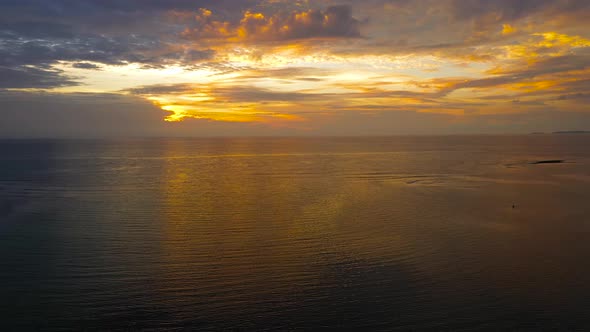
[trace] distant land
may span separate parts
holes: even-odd
[[[564,134],[590,134],[590,131],[556,131],[551,133],[552,134],[557,134],[555,135]],[[541,132],[533,132],[529,134],[532,135],[544,135],[549,133]]]
[[[555,131],[557,132],[553,132],[553,134],[590,134],[590,131]]]

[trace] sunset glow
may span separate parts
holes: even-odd
[[[458,121],[471,123],[474,132],[490,129],[485,117],[512,114],[537,119],[541,113],[587,118],[586,108],[590,57],[590,30],[584,16],[586,5],[575,1],[552,1],[517,7],[506,1],[415,1],[373,0],[369,1],[282,1],[259,0],[238,2],[176,1],[167,6],[155,1],[143,9],[119,9],[125,14],[149,23],[139,26],[115,19],[98,27],[99,22],[85,22],[79,7],[61,8],[60,29],[77,27],[79,33],[36,29],[14,30],[25,23],[9,16],[11,10],[26,10],[15,4],[1,15],[7,23],[0,48],[4,54],[2,70],[16,78],[2,82],[5,93],[38,93],[67,95],[81,93],[115,94],[137,100],[148,101],[160,109],[162,122],[217,122],[256,123],[268,128],[290,128],[296,133],[322,132],[336,122],[345,127],[355,124],[349,117],[369,119],[366,114],[402,117],[413,126],[421,120],[408,115],[423,113],[445,115],[436,119],[435,131],[453,131]],[[101,2],[91,2],[97,12],[114,9]],[[49,18],[40,16],[35,19],[49,24]],[[513,130],[495,126],[496,131]]]

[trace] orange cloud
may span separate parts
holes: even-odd
[[[241,41],[282,41],[298,39],[327,38],[353,38],[360,37],[359,21],[353,17],[351,8],[347,6],[332,6],[323,11],[319,10],[313,10],[285,13],[280,13],[269,16],[259,12],[246,11],[239,22],[235,23],[215,19],[212,12],[206,9],[200,9],[195,17],[194,26],[188,28],[182,33],[184,37],[201,40],[223,40],[232,42]]]
[[[510,59],[522,59],[531,62],[537,61],[540,58],[561,56],[573,53],[573,51],[577,49],[590,47],[590,40],[579,36],[574,36],[552,32],[546,32],[544,33],[534,33],[530,39],[519,44],[505,46],[507,53],[507,57]]]
[[[517,30],[517,29],[511,25],[509,24],[503,24],[502,35],[510,35],[518,31]]]

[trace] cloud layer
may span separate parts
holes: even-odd
[[[44,116],[86,121],[77,117],[75,108],[93,109],[107,121],[115,121],[111,112],[125,112],[119,104],[148,109],[150,123],[132,117],[142,133],[174,129],[184,134],[209,133],[205,128],[214,128],[228,134],[266,131],[276,134],[354,134],[377,128],[393,134],[412,128],[417,132],[501,132],[530,131],[561,115],[579,122],[552,121],[563,126],[590,126],[586,120],[590,67],[590,2],[583,0],[363,0],[318,0],[314,1],[258,0],[17,0],[0,0],[0,109],[28,110],[18,119],[31,121]],[[51,105],[68,105],[63,112]],[[74,130],[73,126],[60,127],[63,131]],[[197,132],[188,129],[197,122]],[[22,106],[31,98],[29,108]]]

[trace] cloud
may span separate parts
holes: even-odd
[[[167,15],[173,11],[194,9],[196,5],[210,5],[216,8],[225,1],[216,2],[211,0],[192,1],[184,0],[161,1],[155,0],[139,1],[135,0],[115,1],[81,0],[77,1],[57,0],[0,0],[0,62],[0,66],[13,73],[30,73],[33,69],[37,71],[48,71],[45,76],[52,76],[54,81],[68,81],[67,77],[55,79],[59,72],[50,68],[61,62],[86,63],[113,65],[124,65],[130,63],[137,63],[149,68],[161,67],[168,65],[183,65],[188,66],[211,60],[215,54],[214,50],[197,48],[179,43],[177,36],[182,27],[174,24],[167,19]],[[23,84],[9,85],[7,79],[1,78],[4,87],[21,88]],[[60,84],[41,83],[36,86],[60,86]],[[85,65],[88,70],[90,65],[72,64],[75,69]]]
[[[75,38],[64,40],[25,40],[21,39],[15,40],[6,40],[0,43],[0,65],[10,66],[27,65],[50,65],[60,61],[69,61],[73,62],[86,61],[112,65],[122,65],[126,63],[137,63],[151,65],[160,65],[180,63],[188,64],[213,58],[214,52],[210,50],[197,50],[185,47],[175,48],[160,41],[142,37],[135,36],[119,37],[115,38],[103,36],[88,36],[81,38]]]
[[[572,92],[581,89],[587,89],[587,84],[581,84],[586,81],[584,79],[588,74],[587,70],[590,69],[590,57],[579,55],[566,55],[547,58],[522,67],[518,66],[505,70],[497,70],[493,71],[493,75],[483,78],[474,79],[450,78],[436,79],[426,82],[416,82],[425,86],[432,86],[438,88],[438,92],[433,94],[433,96],[443,97],[448,95],[453,92],[463,89],[490,89],[502,87],[512,88],[514,90],[528,90],[527,94],[535,93],[550,94],[562,91],[566,89]],[[506,96],[498,95],[496,99],[501,99]],[[494,96],[489,96],[485,99],[494,99]]]
[[[117,94],[67,93],[53,93],[0,91],[0,119],[0,138],[51,138],[74,137],[83,138],[106,137],[179,137],[241,135],[255,136],[266,135],[285,135],[296,133],[288,128],[279,128],[259,123],[240,123],[213,121],[202,119],[190,119],[181,123],[163,122],[166,112],[141,98]]]
[[[281,12],[270,15],[266,15],[260,12],[246,11],[238,22],[222,21],[215,19],[213,12],[207,9],[200,9],[195,17],[194,26],[186,29],[183,33],[184,37],[196,40],[254,41],[270,42],[277,41],[286,41],[300,39],[329,38],[360,38],[360,22],[352,16],[352,10],[350,6],[332,6],[323,11],[311,9],[306,11],[296,11],[287,13]]]
[[[79,62],[72,64],[72,67],[80,69],[96,70],[100,70],[101,68],[101,67],[95,64],[87,62]]]
[[[117,38],[113,38],[105,36],[86,36],[67,39],[39,39],[27,40],[20,37],[16,39],[0,39],[0,65],[7,74],[0,77],[1,85],[6,88],[39,87],[45,88],[72,85],[72,79],[66,75],[62,77],[63,72],[53,67],[60,62],[73,62],[73,68],[97,69],[98,64],[117,65],[123,65],[127,63],[137,63],[147,66],[159,66],[180,63],[187,65],[212,58],[215,52],[207,50],[202,51],[183,48],[172,49],[159,41],[133,36]],[[35,77],[40,79],[40,83],[35,83]],[[18,79],[12,79],[14,75]],[[93,65],[87,63],[92,61]]]
[[[557,23],[554,20],[566,18],[572,20],[577,20],[583,16],[583,12],[590,9],[590,5],[588,1],[582,0],[521,0],[517,1],[507,0],[448,0],[449,10],[453,18],[461,22],[471,22],[474,30],[473,37],[479,38],[488,36],[492,30],[497,30],[498,25],[510,24],[508,30],[503,29],[504,35],[509,35],[517,31],[513,26],[522,22],[525,25],[536,25],[545,26],[546,29]]]
[[[384,0],[369,0],[361,2],[345,1],[353,6],[354,12],[361,17],[369,17],[363,27],[363,39],[343,45],[331,45],[332,50],[339,54],[355,56],[361,54],[381,54],[385,53],[404,55],[411,54],[434,55],[454,60],[464,60],[468,62],[490,62],[502,59],[504,52],[500,47],[513,44],[517,45],[534,33],[560,32],[588,37],[587,21],[584,16],[590,9],[590,2],[583,0],[528,0],[522,1],[500,0],[424,0],[417,1]]]
[[[147,96],[167,95],[172,96],[186,96],[192,94],[203,94],[212,99],[207,102],[220,103],[260,103],[272,101],[280,101],[289,102],[319,100],[325,99],[328,95],[322,94],[314,94],[298,92],[280,92],[269,89],[251,86],[240,85],[222,86],[211,84],[201,86],[199,85],[187,83],[179,84],[143,86],[122,91],[136,95]],[[197,104],[206,104],[201,99]]]
[[[453,0],[449,2],[451,11],[457,19],[468,19],[479,18],[493,14],[497,21],[511,21],[529,15],[534,12],[543,10],[555,4],[556,0],[521,0],[516,2],[511,0]]]
[[[151,132],[157,133],[165,113],[148,102],[139,98],[114,94],[66,94],[31,92],[6,92],[0,92],[0,104],[4,106],[0,108],[0,135],[4,137],[62,137],[67,136],[76,137],[113,136],[132,136],[141,135]]]
[[[312,95],[295,92],[280,92],[258,87],[246,86],[227,86],[210,84],[206,85],[199,85],[187,83],[181,84],[143,86],[122,91],[131,94],[144,97],[152,101],[160,107],[173,113],[167,117],[167,121],[179,121],[191,118],[233,122],[271,122],[275,124],[284,123],[290,121],[299,121],[304,120],[292,112],[285,112],[284,107],[293,105],[299,102],[306,101],[319,100],[324,97],[320,94]]]
[[[171,94],[182,94],[190,92],[196,89],[195,85],[190,83],[180,83],[176,84],[163,84],[143,86],[127,89],[120,92],[129,93],[135,95],[148,95]]]
[[[586,103],[590,101],[590,93],[577,93],[573,94],[561,95],[557,97],[557,100],[578,100]]]
[[[122,1],[80,0],[75,2],[64,0],[4,0],[0,5],[0,59],[26,65],[52,64],[58,61],[87,61],[115,65],[138,63],[148,68],[177,64],[190,66],[199,63],[219,61],[213,48],[222,53],[225,47],[237,42],[253,47],[261,48],[265,45],[293,43],[295,40],[313,42],[315,46],[301,52],[315,52],[319,49],[341,54],[367,54],[388,52],[397,54],[434,53],[460,58],[468,53],[471,60],[490,61],[499,53],[495,50],[481,49],[481,45],[503,38],[515,38],[526,32],[526,27],[519,26],[517,21],[530,17],[529,27],[535,24],[549,25],[547,17],[579,15],[589,8],[588,1],[576,0],[509,1],[505,0],[432,0],[410,1],[392,0],[342,1],[190,0],[128,0]],[[516,33],[501,33],[507,25]],[[335,43],[341,39],[356,40],[349,43]],[[362,22],[353,16],[353,12],[363,16]],[[332,41],[318,45],[317,39]],[[182,35],[193,43],[189,46]]]
[[[402,84],[407,90],[398,89],[399,84],[390,85],[387,81],[354,81],[333,80],[337,72],[329,70],[318,73],[320,78],[301,85],[294,84],[283,89],[246,85],[259,80],[283,83],[293,81],[313,72],[313,68],[299,67],[289,67],[273,70],[246,70],[233,79],[215,83],[195,84],[152,85],[129,89],[124,92],[143,96],[152,100],[165,109],[175,112],[176,119],[181,119],[185,116],[204,117],[226,121],[244,121],[243,115],[259,114],[294,115],[293,120],[309,119],[307,115],[314,112],[331,113],[346,111],[409,111],[461,115],[479,113],[513,113],[517,111],[528,111],[548,105],[555,110],[580,110],[581,104],[574,104],[581,98],[569,98],[569,105],[554,103],[560,95],[572,95],[585,92],[588,87],[585,78],[590,68],[590,59],[582,54],[550,57],[524,66],[515,66],[489,74],[482,78],[445,77],[426,80],[407,80]],[[317,83],[320,89],[299,87]],[[520,100],[517,110],[512,100]],[[222,109],[226,112],[222,118],[219,114]],[[228,117],[227,112],[237,116]]]
[[[11,68],[0,67],[0,89],[13,88],[53,88],[77,85],[80,84],[74,80],[74,78],[64,75],[62,71],[27,67],[21,66],[23,67]]]
[[[22,95],[18,104],[4,95],[0,105],[24,109],[27,97],[38,109],[51,109],[56,117],[84,122],[94,117],[113,116],[113,122],[128,113],[99,113],[99,109],[140,108],[149,110],[150,125],[162,131],[163,118],[185,121],[174,128],[194,128],[207,133],[206,127],[243,133],[275,126],[294,134],[301,130],[341,133],[401,131],[405,128],[467,131],[467,127],[489,129],[495,121],[513,129],[511,121],[540,118],[536,112],[573,113],[586,110],[590,59],[590,38],[587,19],[583,17],[590,9],[590,2],[583,0],[363,0],[293,0],[0,0],[0,89],[56,89],[74,92],[79,84],[84,91],[121,91],[103,95],[68,94]],[[521,117],[491,118],[492,113],[521,113]],[[83,108],[96,109],[96,114],[74,111]],[[39,118],[43,116],[29,109],[24,114]],[[59,110],[58,104],[72,104]],[[467,126],[449,126],[450,122]]]
[[[42,22],[22,21],[20,22],[16,22],[4,23],[0,24],[0,36],[10,39],[16,39],[20,38],[33,39],[60,38],[60,39],[71,38],[75,36],[70,25],[53,22]]]
[[[251,123],[214,121],[192,118],[182,122],[164,122],[165,112],[142,98],[115,94],[15,92],[4,91],[0,93],[0,136],[17,138],[30,137],[159,137],[224,136],[331,135],[372,135],[427,134],[517,133],[538,131],[583,130],[590,122],[590,112],[570,112],[546,110],[505,114],[485,114],[461,115],[427,113],[405,110],[381,108],[370,111],[310,112],[307,116],[309,121],[299,123],[295,126],[276,126],[271,123],[257,122]]]
[[[322,79],[318,77],[325,77],[337,73],[336,71],[323,68],[309,67],[284,67],[286,68],[268,69],[252,69],[244,70],[242,74],[238,79],[243,80],[264,78],[268,78],[289,79],[294,80],[317,81]]]

